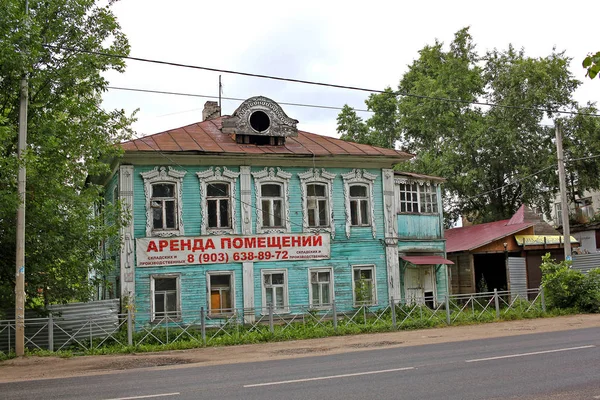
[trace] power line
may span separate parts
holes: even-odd
[[[106,88],[113,90],[131,91],[148,93],[161,94],[182,96],[203,98],[218,99],[218,96],[214,96],[198,94],[187,93],[155,90],[134,88],[118,87],[113,86],[109,86]],[[285,102],[278,102],[278,104],[291,106],[326,109],[338,110],[342,110],[343,107],[321,105],[309,104],[295,103]],[[220,97],[224,100],[238,101],[242,102],[248,99],[229,97]],[[374,112],[370,110],[360,109],[353,108],[353,110],[363,112]]]
[[[419,99],[442,101],[473,105],[511,109],[518,109],[522,110],[561,114],[600,117],[600,114],[582,113],[574,111],[567,111],[547,109],[539,107],[528,107],[513,105],[504,105],[486,102],[447,98],[413,94],[399,91],[388,91],[377,89],[372,89],[354,86],[342,85],[328,83],[275,76],[271,75],[250,73],[202,66],[136,57],[93,51],[44,44],[43,47],[49,48],[61,51],[68,51],[100,56],[130,60],[184,68],[231,74],[250,77],[313,85],[318,86],[383,94],[388,93],[395,96],[411,97]]]

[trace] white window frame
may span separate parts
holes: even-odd
[[[267,288],[265,285],[265,275],[279,274],[283,274],[284,281],[284,285],[276,285],[283,287],[283,299],[284,303],[283,307],[279,308],[274,306],[273,310],[277,313],[288,313],[289,311],[288,279],[288,274],[287,269],[261,269],[261,278],[262,298],[262,302],[263,314],[268,313],[267,307],[268,307],[266,300],[267,298],[266,294]]]
[[[153,170],[140,173],[144,181],[144,189],[146,200],[146,237],[157,236],[161,237],[180,236],[185,235],[182,214],[182,197],[183,179],[188,171],[180,171],[176,170],[171,167],[160,167],[156,166]],[[154,184],[174,184],[175,188],[174,192],[176,205],[176,229],[153,229],[153,209],[151,204],[152,192],[152,188]]]
[[[236,300],[235,285],[235,272],[231,270],[216,270],[214,271],[207,271],[206,274],[207,301],[207,306],[208,314],[212,316],[230,315],[234,313],[236,308],[235,304]],[[210,278],[214,275],[230,275],[230,292],[231,310],[224,312],[214,312],[211,307],[211,294],[212,290],[211,285],[211,280]]]
[[[344,183],[344,192],[346,215],[346,234],[347,238],[350,238],[351,232],[351,227],[360,227],[371,226],[373,238],[376,238],[376,230],[374,206],[373,201],[374,197],[373,192],[373,184],[377,177],[376,175],[370,173],[363,169],[353,169],[352,171],[342,175]],[[359,185],[366,186],[367,190],[369,215],[370,220],[368,224],[352,225],[351,214],[351,208],[350,187],[354,185]]]
[[[283,171],[278,166],[277,171],[272,167],[268,168],[266,166],[263,170],[251,173],[254,179],[256,202],[256,233],[286,233],[290,232],[289,197],[289,180],[293,174]],[[281,185],[282,191],[282,226],[278,227],[264,226],[262,207],[262,184],[277,184]]]
[[[319,232],[323,231],[330,232],[333,239],[335,236],[335,228],[333,208],[333,185],[336,174],[328,172],[324,169],[311,168],[305,172],[298,174],[301,181],[301,193],[303,212],[303,232]],[[328,226],[312,227],[308,225],[308,198],[307,185],[311,184],[322,184],[326,186],[325,195],[328,205],[327,203]]]
[[[155,297],[156,293],[155,288],[155,279],[176,279],[176,312],[177,314],[174,319],[169,316],[169,320],[174,320],[181,321],[181,274],[151,274],[150,277],[150,297],[151,307],[151,322],[158,322],[163,321],[164,317],[156,317],[156,301]]]
[[[233,200],[237,198],[236,195],[237,179],[241,173],[234,172],[225,167],[211,167],[207,170],[195,173],[199,180],[200,186],[201,208],[201,235],[212,234],[225,234],[238,233],[236,225],[236,204]],[[207,185],[214,183],[229,183],[229,202],[231,223],[231,227],[227,228],[212,228],[208,226],[208,214],[207,191]]]
[[[437,215],[440,213],[439,195],[437,189],[439,184],[428,181],[416,180],[404,178],[395,178],[395,188],[396,214],[414,214]],[[405,199],[401,201],[402,193],[406,194]],[[406,198],[410,193],[411,199],[409,202]],[[427,211],[428,206],[433,208],[433,211]],[[402,204],[408,205],[402,211]],[[413,194],[416,196],[416,200],[412,199]],[[415,206],[417,209],[413,210]]]
[[[309,304],[311,308],[316,309],[330,309],[335,298],[334,277],[333,272],[333,268],[329,267],[317,267],[313,268],[308,268],[308,284]],[[313,294],[311,278],[311,273],[318,273],[320,272],[328,272],[330,276],[330,279],[329,283],[330,287],[329,296],[329,304],[319,304],[317,305],[313,303]]]
[[[352,286],[353,302],[354,306],[372,306],[378,304],[377,299],[377,294],[376,271],[376,266],[373,264],[366,265],[352,265]],[[369,302],[363,302],[359,303],[356,298],[356,283],[354,277],[356,270],[362,271],[363,270],[371,270],[372,292],[371,296],[372,300]]]

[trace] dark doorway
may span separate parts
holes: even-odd
[[[499,291],[507,290],[507,279],[505,259],[505,253],[493,253],[491,254],[474,254],[475,280],[476,288],[476,292],[492,292],[495,288]]]

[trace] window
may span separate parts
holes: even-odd
[[[333,298],[333,293],[332,274],[331,269],[311,269],[309,272],[310,282],[309,289],[310,303],[311,307],[321,308],[328,307],[331,305]]]
[[[418,195],[418,185],[415,183],[411,184],[400,184],[400,212],[412,212],[417,213],[419,212]]]
[[[152,184],[152,190],[151,205],[153,213],[153,230],[159,230],[176,229],[177,225],[177,218],[176,214],[177,210],[177,202],[175,196],[175,184],[161,184]]]
[[[163,237],[180,235],[184,235],[184,230],[182,218],[182,205],[181,198],[182,186],[182,181],[187,171],[178,171],[170,167],[156,167],[152,170],[141,174],[144,180],[144,187],[146,199],[146,236],[163,236]]]
[[[412,213],[435,214],[439,212],[438,204],[437,185],[426,182],[410,182],[405,179],[396,179],[396,184],[395,189],[396,193],[397,209],[397,213]]]
[[[424,185],[419,188],[420,194],[420,213],[438,213],[437,200],[437,193],[436,188],[428,185]]]
[[[163,275],[159,276],[151,276],[152,313],[151,320],[154,322],[161,322],[169,320],[176,320],[180,319],[179,295],[179,276],[167,275]]]
[[[307,187],[307,200],[308,222],[308,227],[326,227],[328,224],[328,207],[327,186],[323,184],[309,184]]]
[[[344,189],[346,213],[346,232],[347,238],[350,238],[351,232],[351,227],[360,227],[371,226],[373,238],[376,238],[376,229],[374,221],[374,210],[372,202],[373,194],[373,184],[377,176],[365,170],[358,169],[355,169],[342,175],[344,183]]]
[[[353,266],[353,297],[355,306],[366,305],[373,305],[376,303],[375,288],[375,279],[374,266]]]
[[[261,187],[262,202],[261,200],[263,227],[282,227],[282,210],[283,206],[282,187],[280,184],[263,184]]]
[[[236,193],[237,177],[241,174],[238,172],[234,172],[224,167],[209,168],[211,169],[196,173],[200,184],[201,210],[201,234],[205,235],[210,233],[214,234],[235,233],[236,209],[233,201],[236,197]]]
[[[209,314],[231,314],[234,310],[234,305],[233,272],[211,272],[208,273],[207,278],[208,285],[207,290],[209,294],[209,299],[208,303]]]
[[[304,231],[321,230],[326,231],[331,233],[333,239],[335,236],[335,231],[332,206],[333,181],[336,175],[328,172],[324,169],[311,169],[298,175],[301,181],[302,200],[303,212],[303,225]]]
[[[231,228],[230,209],[230,188],[228,183],[211,183],[207,185],[207,203],[208,225],[209,228]]]
[[[370,225],[369,216],[369,198],[367,185],[351,185],[349,189],[350,195],[350,203],[351,225],[354,226],[366,226]]]
[[[263,294],[263,308],[266,308],[272,305],[275,312],[287,312],[287,307],[288,303],[287,296],[287,270],[262,270]]]
[[[256,217],[256,227],[258,233],[282,233],[290,231],[289,224],[289,208],[288,210],[289,196],[288,185],[291,174],[278,168],[269,167],[253,173],[255,186],[257,210]]]

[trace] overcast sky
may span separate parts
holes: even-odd
[[[448,44],[459,29],[469,25],[479,54],[494,48],[506,49],[511,42],[516,48],[524,47],[527,56],[538,57],[549,55],[554,47],[572,57],[571,71],[583,83],[574,96],[581,103],[600,100],[600,79],[589,80],[580,64],[587,53],[600,50],[597,27],[600,4],[596,1],[507,1],[500,2],[472,1],[372,1],[365,2],[339,1],[246,1],[121,0],[112,7],[131,45],[131,56],[215,68],[375,89],[396,88],[400,79],[422,48],[436,39]],[[109,90],[104,96],[104,107],[123,108],[130,112],[139,108],[134,128],[139,136],[155,133],[201,121],[203,104],[210,99]],[[223,97],[247,98],[261,94],[278,102],[299,103],[341,107],[345,104],[363,110],[369,93],[223,74]],[[125,74],[111,73],[107,75],[111,86],[218,96],[218,73],[129,61]],[[283,105],[284,111],[292,118],[299,120],[298,129],[335,137],[337,111]],[[223,114],[230,114],[240,105],[239,101],[223,100]],[[366,119],[369,113],[360,113]]]

